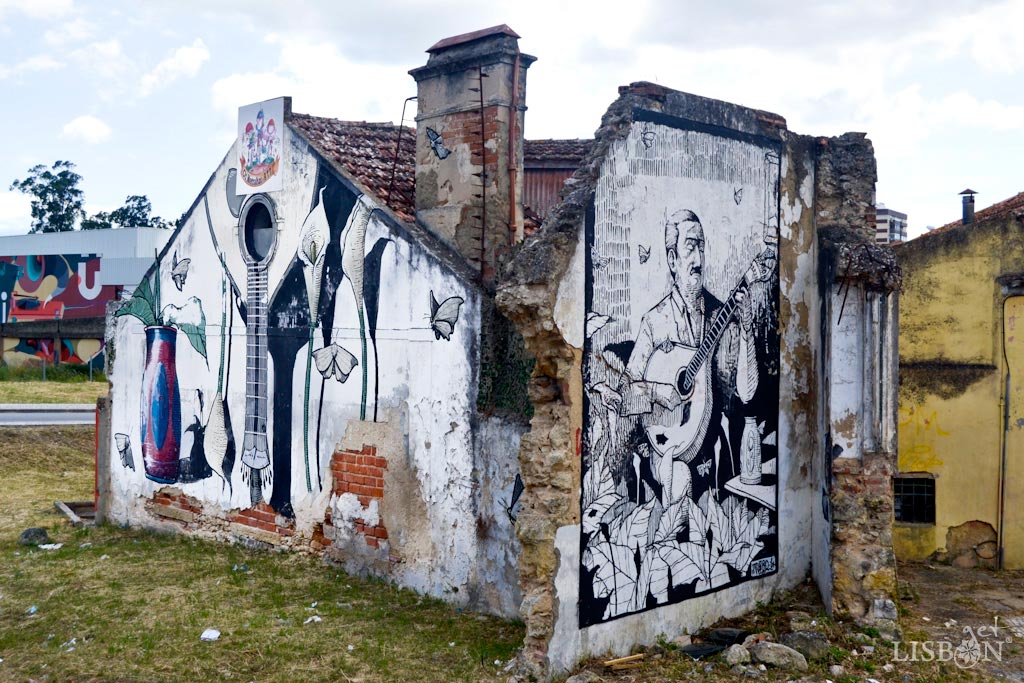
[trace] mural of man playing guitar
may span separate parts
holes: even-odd
[[[759,372],[753,332],[754,316],[748,293],[749,284],[769,277],[774,267],[772,250],[759,256],[724,303],[704,288],[705,244],[703,225],[693,211],[682,209],[668,216],[664,229],[666,258],[671,277],[670,291],[644,315],[619,388],[619,415],[639,416],[654,453],[648,475],[651,488],[659,491],[664,507],[686,495],[697,499],[706,491],[719,488],[739,473],[739,447],[721,426],[723,412],[742,423],[742,406],[750,402],[758,388]]]

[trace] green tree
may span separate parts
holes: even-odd
[[[29,169],[27,178],[20,180],[15,180],[9,188],[32,196],[31,208],[32,222],[30,233],[45,232],[60,232],[74,230],[78,220],[84,217],[83,207],[84,197],[82,190],[78,186],[82,177],[74,171],[75,166],[72,162],[57,160],[49,169],[42,165],[37,165]]]
[[[172,225],[158,216],[153,216],[151,203],[145,195],[132,195],[127,197],[123,206],[111,212],[100,212],[84,219],[81,226],[83,230],[100,229],[105,229],[117,227],[153,227],[168,228]]]

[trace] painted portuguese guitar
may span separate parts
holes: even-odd
[[[656,348],[645,367],[644,382],[663,383],[670,379],[681,401],[672,408],[658,405],[642,420],[651,444],[662,456],[689,463],[700,449],[708,430],[712,411],[712,364],[708,362],[727,327],[737,312],[739,304],[738,295],[755,283],[769,281],[775,270],[777,257],[774,245],[769,245],[762,253],[755,257],[739,283],[721,307],[696,346],[674,341],[669,348]]]

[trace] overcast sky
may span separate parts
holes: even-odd
[[[779,113],[797,133],[828,136],[863,130],[873,142],[879,166],[878,201],[909,214],[911,235],[959,218],[959,190],[977,189],[979,209],[1024,190],[1024,38],[1024,0],[898,0],[807,2],[646,0],[570,2],[561,0],[390,0],[164,1],[0,0],[0,88],[4,142],[0,162],[0,234],[25,233],[30,222],[28,197],[6,190],[32,166],[67,159],[79,166],[88,212],[118,208],[129,194],[147,194],[157,214],[173,220],[186,210],[231,145],[239,105],[282,95],[292,95],[295,111],[350,120],[399,121],[403,99],[416,93],[408,70],[426,62],[425,49],[441,38],[504,22],[521,34],[520,49],[539,58],[528,73],[526,137],[591,137],[619,85],[641,80]]]

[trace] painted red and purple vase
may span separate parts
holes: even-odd
[[[141,399],[141,424],[142,448],[146,477],[156,482],[171,484],[177,482],[180,445],[181,419],[180,398],[175,365],[177,328],[162,326],[146,327],[146,364],[143,376]]]

